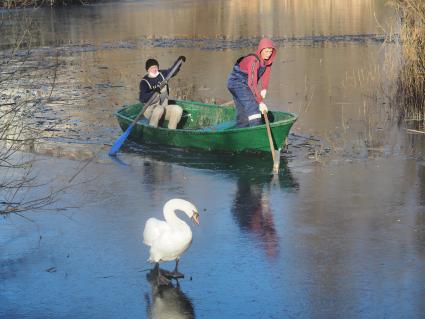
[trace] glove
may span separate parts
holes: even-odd
[[[260,91],[260,94],[263,99],[266,97],[267,90],[265,89],[264,89]]]
[[[184,56],[179,56],[179,60],[180,58],[184,63],[186,61],[186,57]]]
[[[268,111],[268,109],[265,103],[261,102],[259,104],[259,109],[261,113],[267,113]]]
[[[165,93],[167,89],[166,85],[165,85],[161,88],[160,86],[163,84],[161,83],[159,87],[154,88],[152,91],[160,94],[163,93]]]

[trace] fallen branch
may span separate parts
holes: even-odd
[[[425,134],[425,131],[416,130],[412,129],[405,129],[406,131],[412,133]]]

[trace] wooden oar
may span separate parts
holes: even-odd
[[[272,134],[269,121],[267,112],[263,111],[262,113],[264,117],[266,125],[268,137],[270,145],[270,148],[273,160],[273,174],[278,174],[279,170],[280,162],[280,150],[276,150],[274,147],[273,141]]]
[[[112,146],[108,154],[111,156],[115,156],[131,132],[136,123],[140,120],[147,108],[148,107],[155,102],[159,94],[159,92],[154,92],[150,99],[145,103],[143,108],[128,127],[124,133],[118,138]],[[179,57],[174,64],[170,71],[166,77],[161,83],[158,90],[159,91],[167,84],[170,78],[174,75],[181,65],[185,60],[185,57]]]

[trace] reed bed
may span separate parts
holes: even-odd
[[[401,65],[397,80],[397,84],[395,100],[401,116],[404,118],[411,118],[424,121],[425,117],[425,0],[391,0],[400,18]]]

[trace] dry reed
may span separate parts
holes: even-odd
[[[424,121],[425,115],[425,1],[409,0],[390,0],[395,7],[400,19],[400,35],[402,55],[402,63],[397,81],[396,102],[403,118],[409,117]]]

